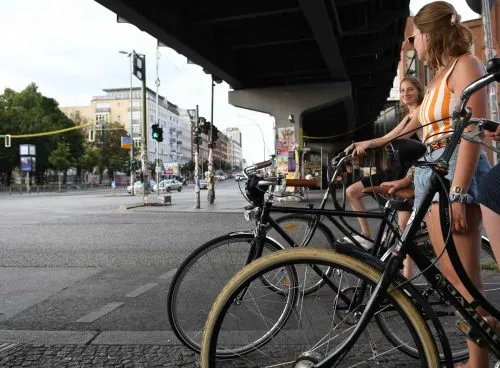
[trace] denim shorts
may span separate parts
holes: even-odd
[[[415,193],[414,208],[416,208],[421,202],[425,194],[425,191],[429,184],[432,173],[432,169],[425,167],[417,167],[414,174],[414,181]],[[489,172],[491,167],[483,149],[481,149],[479,161],[475,172],[472,178],[468,193],[473,199],[473,203],[478,203],[478,195],[479,181],[482,176]],[[449,162],[449,169],[446,177],[451,183],[455,170],[457,161],[459,145],[458,145],[453,154]],[[433,162],[440,158],[446,148],[443,147],[424,155],[421,159],[429,162]],[[439,200],[439,196],[436,192],[432,202],[436,202]]]

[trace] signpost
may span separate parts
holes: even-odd
[[[130,150],[132,146],[132,138],[128,136],[125,136],[121,137],[121,148],[125,149]]]
[[[30,172],[35,170],[36,158],[36,146],[29,144],[23,144],[19,145],[20,153],[20,170],[26,172],[26,188],[28,194],[30,191]]]

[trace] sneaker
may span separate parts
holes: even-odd
[[[358,235],[352,235],[353,238],[367,251],[372,249],[373,247],[373,242],[362,237]],[[342,239],[342,241],[345,243],[353,244],[353,243],[347,236]]]

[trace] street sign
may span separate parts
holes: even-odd
[[[130,150],[132,145],[132,138],[128,136],[124,136],[122,137],[121,138],[121,148]]]
[[[20,159],[20,167],[21,171],[28,172],[35,171],[35,167],[36,159],[35,157],[27,156],[21,156]]]

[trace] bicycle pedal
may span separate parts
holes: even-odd
[[[485,346],[486,344],[483,338],[472,328],[470,326],[466,321],[462,320],[458,320],[457,322],[456,320],[456,328],[466,336],[466,337],[477,345],[481,347]]]

